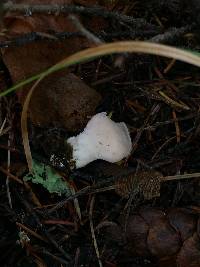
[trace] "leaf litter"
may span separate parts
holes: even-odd
[[[106,56],[76,65],[49,75],[39,83],[26,108],[23,131],[26,135],[26,144],[30,144],[32,163],[29,167],[35,172],[29,175],[24,167],[26,162],[21,140],[20,123],[21,109],[32,84],[22,88],[14,94],[0,99],[0,117],[1,127],[0,157],[2,177],[10,177],[9,188],[5,186],[5,180],[1,179],[0,229],[3,238],[0,242],[3,248],[0,258],[3,266],[99,266],[198,266],[200,237],[199,228],[199,195],[200,189],[199,178],[199,115],[198,68],[174,60],[147,55],[122,53],[118,55],[109,56],[110,50]],[[96,40],[106,43],[112,42],[112,50],[116,41],[137,40],[169,44],[187,51],[192,51],[198,63],[198,37],[197,33],[199,18],[194,6],[198,9],[198,1],[192,1],[191,5],[183,1],[146,1],[133,3],[129,1],[53,1],[43,1],[43,11],[35,12],[33,8],[25,6],[26,1],[15,1],[15,5],[3,5],[8,11],[3,18],[3,25],[0,44],[2,48],[2,90],[46,70],[53,65],[84,48],[91,48],[95,54]],[[71,136],[80,133],[93,114],[105,111],[112,114],[112,119],[118,122],[123,120],[128,126],[134,146],[131,156],[115,165],[100,161],[94,162],[83,168],[72,171],[68,168],[64,142]],[[68,17],[70,7],[80,24],[73,24]],[[7,170],[7,154],[9,150],[11,154],[10,168]],[[92,95],[81,99],[87,90],[93,91]],[[40,1],[29,1],[28,4],[41,5]],[[62,13],[52,11],[55,4]],[[20,232],[25,238],[22,244],[19,239]],[[8,194],[12,203],[12,210],[8,205]],[[90,111],[83,111],[90,105]],[[56,157],[51,161],[52,154]],[[71,93],[66,93],[72,87]]]

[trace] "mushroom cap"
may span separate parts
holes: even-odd
[[[106,112],[102,112],[95,115],[91,118],[83,132],[76,136],[68,139],[67,142],[72,146],[73,150],[73,160],[75,163],[76,168],[83,167],[94,160],[101,159],[112,163],[117,162],[128,156],[131,152],[132,146],[130,135],[127,127],[125,123],[121,122],[117,123],[113,121],[107,116]]]

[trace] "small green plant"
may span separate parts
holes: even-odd
[[[23,179],[25,180],[23,181],[32,181],[33,183],[40,184],[50,192],[48,193],[55,193],[60,194],[58,195],[64,194],[67,196],[71,195],[71,191],[66,181],[64,181],[61,175],[57,173],[54,169],[49,166],[34,160],[33,161],[33,171],[32,173],[28,173]]]

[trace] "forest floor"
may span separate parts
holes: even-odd
[[[61,266],[86,267],[100,266],[109,267],[168,267],[200,267],[200,82],[199,67],[187,63],[172,57],[161,57],[159,53],[127,53],[124,46],[124,52],[98,57],[82,62],[80,57],[77,63],[47,76],[36,87],[31,97],[30,104],[26,112],[27,96],[34,83],[28,84],[0,97],[0,264],[3,267]],[[121,41],[146,41],[153,44],[163,44],[190,52],[200,52],[200,5],[197,1],[165,0],[123,1],[73,0],[29,1],[18,0],[13,2],[4,1],[0,4],[1,24],[0,44],[1,52],[0,77],[0,94],[20,82],[46,70],[58,62],[79,51]],[[99,160],[91,163],[80,169],[69,169],[65,147],[65,140],[82,132],[88,121],[93,115],[105,111],[115,122],[125,122],[129,130],[132,142],[132,151],[129,157],[115,164]],[[34,163],[35,175],[30,173],[30,163]],[[30,143],[31,159],[28,154],[29,148]],[[50,184],[57,178],[55,185]],[[28,131],[25,127],[28,120]]]

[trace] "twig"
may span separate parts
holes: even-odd
[[[54,224],[52,225],[58,224],[62,225],[73,226],[73,228],[75,224],[72,222],[65,220],[45,220],[44,219],[43,224]]]
[[[2,133],[5,126],[6,120],[8,119],[5,118],[0,128],[0,137]]]
[[[175,59],[171,59],[169,63],[165,68],[163,71],[164,74],[166,74],[171,70],[174,65],[175,65],[176,61]]]
[[[47,243],[48,243],[48,240],[44,237],[43,237],[34,231],[23,224],[22,224],[18,222],[16,222],[16,225],[24,230],[28,233],[35,237],[36,238]]]
[[[175,124],[176,135],[177,143],[180,143],[181,133],[178,121],[175,121],[174,125]],[[173,109],[172,113],[173,119],[176,120],[177,118],[176,113]]]
[[[151,159],[151,160],[155,160],[157,156],[163,148],[176,138],[176,136],[171,136],[173,137],[168,138],[158,149],[154,154]]]
[[[180,109],[183,110],[190,110],[190,106],[189,108],[186,104],[180,103],[179,103],[171,98],[162,91],[160,89],[158,92],[162,99],[166,104],[170,105],[174,108]]]
[[[45,249],[43,247],[42,251],[40,248],[39,252],[49,256],[51,257],[58,262],[61,263],[61,266],[69,266],[69,262],[68,262],[65,260],[59,257],[54,255]]]
[[[195,117],[195,118],[199,118],[200,116],[200,114],[196,113],[198,114],[190,114],[186,116],[180,118],[174,119],[169,120],[161,122],[156,122],[155,124],[147,126],[146,128],[145,126],[145,130],[154,130],[158,127],[164,126],[170,124],[175,123],[176,121],[178,122],[191,119]]]
[[[72,260],[71,259],[70,255],[65,252],[65,251],[53,238],[47,231],[47,230],[43,228],[44,230],[44,232],[47,238],[54,246],[57,250],[61,252],[64,257],[68,260]]]
[[[94,246],[98,261],[100,267],[103,267],[100,257],[100,255],[97,242],[95,234],[93,222],[92,218],[94,203],[95,199],[94,195],[91,200],[89,212],[89,214],[90,228],[93,242]]]
[[[73,200],[78,197],[81,196],[88,194],[92,194],[102,192],[109,191],[115,189],[114,185],[110,185],[112,186],[109,186],[101,188],[97,188],[90,186],[88,186],[82,189],[73,195],[73,194],[67,198],[62,201],[61,201],[58,203],[52,208],[48,211],[48,215],[49,215],[55,211],[62,207],[67,203],[72,200]]]
[[[1,133],[0,136],[2,136],[8,133],[8,131],[12,128],[9,126],[5,128],[4,128]]]
[[[47,40],[51,41],[64,40],[74,37],[79,37],[86,36],[81,32],[80,31],[74,32],[66,32],[68,31],[61,32],[52,31],[52,30],[48,33],[34,32],[30,32],[23,34],[18,35],[14,37],[9,38],[11,37],[9,35],[5,35],[5,37],[10,39],[0,41],[0,48],[5,48],[13,46],[22,46],[22,45],[36,41],[40,41]],[[138,30],[134,30],[134,32],[127,30],[128,31],[108,32],[103,31],[95,32],[94,31],[94,35],[99,37],[100,38],[105,38],[109,39],[116,38],[120,38],[129,37],[130,39],[134,39],[139,37],[143,37],[154,36],[154,35],[159,33],[160,31],[159,29],[151,30],[146,30],[140,29]]]
[[[81,265],[79,265],[80,251],[80,249],[79,246],[76,250],[75,256],[74,259],[74,266],[72,267],[77,267]]]
[[[116,184],[114,184],[112,185],[100,188],[95,188],[95,186],[88,186],[82,189],[74,195],[72,195],[62,201],[58,202],[55,206],[48,211],[48,215],[62,207],[67,203],[72,200],[79,197],[80,196],[82,196],[86,194],[91,194],[108,191],[117,189],[116,188]],[[200,177],[200,173],[193,173],[191,174],[187,174],[170,176],[166,176],[162,178],[161,182],[165,182],[173,180],[189,179],[194,178],[198,178]],[[128,175],[134,174],[134,173],[133,169],[131,173],[127,173],[127,175],[123,174],[125,175],[120,174],[119,177],[109,177],[109,179],[112,179],[112,182],[117,179],[121,179],[127,176]]]
[[[12,209],[12,203],[10,190],[9,181],[9,175],[7,175],[6,180],[6,186],[8,199],[10,208]],[[10,150],[9,149],[7,152],[7,171],[10,172],[11,155]],[[8,142],[8,148],[10,145],[10,135],[9,133]]]
[[[7,174],[6,181],[6,183],[7,195],[10,208],[12,209],[12,203],[10,190],[9,185],[9,175]],[[10,160],[11,154],[9,149],[8,148],[7,155],[7,172],[8,174],[10,171]],[[1,126],[0,131],[0,135],[1,135],[6,123],[7,119],[5,118]],[[10,135],[9,133],[8,140],[8,147],[10,147]]]
[[[6,176],[16,181],[21,184],[23,184],[23,182],[16,176],[12,174],[7,170],[6,170],[2,167],[0,165],[0,171],[6,175],[8,175]]]
[[[75,209],[79,219],[79,220],[81,224],[82,218],[81,211],[79,203],[78,198],[74,198],[73,200]],[[72,184],[68,183],[68,188],[69,186],[72,195],[75,195],[76,193],[74,188]]]
[[[5,128],[5,126],[7,119],[5,118],[0,128],[0,136],[1,136],[7,133],[7,132],[12,128],[9,126]]]
[[[162,34],[159,34],[155,36],[148,40],[155,43],[165,43],[169,44],[173,43],[176,38],[176,40],[188,32],[192,30],[195,26],[195,24],[190,24],[192,25],[182,27],[180,28],[172,28]]]
[[[78,37],[83,36],[83,34],[79,32],[56,32],[49,34],[45,35],[38,32],[32,32],[28,33],[22,34],[16,37],[3,41],[0,42],[0,48],[6,48],[14,46],[20,46],[36,41],[51,40],[49,41],[65,40],[68,38],[74,37]],[[6,37],[8,37],[7,35]]]
[[[46,237],[54,246],[58,251],[60,251],[65,258],[65,259],[70,260],[71,260],[71,258],[65,251],[52,237],[48,232],[40,220],[38,216],[26,200],[23,199],[21,195],[16,192],[21,202],[25,207],[27,211],[31,214],[38,226],[44,233]]]
[[[4,11],[21,12],[25,13],[26,16],[30,16],[34,13],[58,14],[62,13],[66,13],[81,14],[91,16],[100,16],[105,18],[112,19],[120,23],[127,23],[133,25],[134,29],[132,29],[133,33],[128,31],[128,36],[133,40],[137,35],[136,30],[145,28],[149,28],[147,33],[151,32],[160,31],[161,28],[146,22],[143,18],[135,18],[116,12],[110,11],[102,7],[89,7],[70,5],[57,5],[59,4],[51,5],[38,5],[16,4],[11,3],[13,2],[9,2],[2,5],[2,8]],[[159,43],[163,43],[172,44],[176,40],[185,34],[193,29],[196,25],[194,22],[193,24],[185,26],[178,28],[171,28],[162,34],[158,34],[148,40],[152,42]],[[78,36],[82,35],[86,36],[91,37],[87,32],[86,34],[85,29],[79,33],[64,33],[56,36],[59,38],[68,38],[72,36]],[[34,33],[29,37],[29,41],[38,40],[40,39],[38,35]],[[10,46],[11,44],[8,40],[7,42],[0,44],[0,47]],[[25,39],[21,38],[21,40],[16,40],[16,44],[21,42],[21,44],[25,42],[26,37],[25,35]],[[145,37],[147,34],[141,33],[138,35]],[[120,36],[116,32],[114,35]]]
[[[28,16],[30,16],[34,13],[45,13],[49,15],[52,14],[69,13],[78,14],[82,14],[90,16],[100,16],[106,18],[113,19],[117,21],[134,25],[135,28],[142,28],[148,26],[153,26],[145,21],[144,19],[140,18],[136,18],[115,12],[110,11],[104,8],[95,6],[96,7],[89,7],[70,5],[60,5],[56,4],[44,5],[43,4],[39,5],[17,4],[11,3],[13,2],[9,2],[2,5],[3,12],[4,11],[21,12]],[[157,28],[156,26],[153,27]]]
[[[48,40],[52,42],[58,41],[64,41],[67,39],[77,37],[81,37],[85,36],[82,32],[76,31],[78,32],[51,32],[50,34],[46,34],[38,32],[31,32],[19,35],[20,36],[12,37],[6,36],[6,38],[10,37],[9,38],[8,40],[0,41],[0,48],[6,48],[10,47],[21,46],[32,42]],[[94,35],[98,37],[96,38],[108,39],[106,40],[111,40],[114,38],[127,38],[134,39],[140,37],[146,37],[154,35],[158,33],[157,29],[152,31],[144,30],[139,30],[134,32],[134,34],[129,31],[109,32],[99,31],[101,32],[94,32]]]
[[[82,14],[92,16],[100,16],[106,18],[114,19],[120,23],[120,22],[132,24],[134,26],[133,33],[134,37],[133,37],[131,33],[131,39],[132,39],[137,36],[134,29],[141,29],[145,27],[149,27],[148,32],[156,29],[160,31],[160,27],[157,27],[148,23],[144,19],[138,18],[134,18],[130,16],[124,15],[117,12],[113,12],[101,7],[89,7],[70,5],[57,5],[59,4],[51,5],[36,5],[18,4],[14,4],[10,2],[3,5],[2,8],[5,11],[24,12],[26,16],[31,16],[34,12],[39,13],[55,14],[64,13]],[[193,29],[196,25],[194,22],[193,24],[185,26],[178,28],[171,28],[165,32],[157,35],[149,39],[149,41],[157,43],[166,43],[170,44],[185,34]],[[94,41],[99,43],[98,37],[92,35],[83,27],[80,33],[58,33],[56,37],[61,38],[68,38],[72,36],[78,36],[83,35],[88,37]],[[29,41],[34,40],[40,40],[39,34],[32,33],[29,37]],[[11,44],[7,41],[8,42],[1,45],[5,47]],[[26,41],[22,39],[17,41],[15,42],[22,43]],[[130,36],[130,32],[128,32],[128,36]],[[115,35],[119,36],[116,32]]]
[[[194,178],[198,178],[200,177],[200,173],[192,173],[190,174],[183,174],[171,176],[167,176],[163,177],[164,182],[167,181],[176,180],[189,179]]]
[[[73,15],[69,15],[68,17],[72,22],[77,29],[78,30],[90,41],[91,41],[96,44],[99,45],[103,43],[103,41],[102,41],[92,33],[83,26],[77,18]]]
[[[154,105],[151,109],[151,110],[144,122],[140,129],[138,130],[137,135],[136,135],[132,145],[132,151],[131,153],[132,155],[135,151],[137,147],[137,145],[141,137],[143,132],[149,121],[149,120],[151,117],[155,112],[157,108],[157,105]]]

